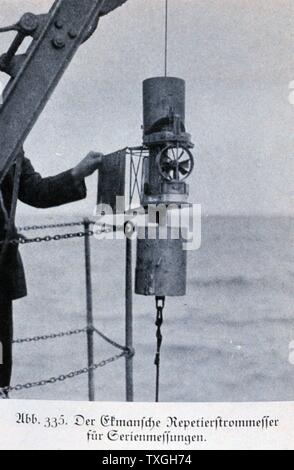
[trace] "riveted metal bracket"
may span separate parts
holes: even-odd
[[[0,28],[0,32],[16,31],[17,34],[7,53],[0,58],[0,70],[10,75],[12,78],[3,92],[3,101],[0,107],[0,184],[16,156],[66,69],[80,46],[95,30],[98,24],[99,17],[110,12],[128,0],[64,0],[56,0],[48,13],[44,15],[24,14],[18,23],[10,27]],[[16,55],[19,48],[26,36],[31,36],[33,39],[28,49],[24,55]]]

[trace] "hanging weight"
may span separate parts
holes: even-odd
[[[137,251],[136,280],[135,290],[136,294],[148,296],[182,296],[186,295],[187,257],[187,251],[184,250],[183,242],[180,229],[168,227],[166,239],[161,240],[158,227],[154,238],[150,237],[148,227],[138,230]]]

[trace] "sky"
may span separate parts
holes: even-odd
[[[288,215],[294,212],[293,164],[294,144],[293,138],[294,116],[294,99],[289,100],[289,85],[294,79],[294,0],[169,0],[169,75],[186,79],[186,126],[195,143],[196,168],[190,179],[190,201],[201,204],[204,215],[224,214],[239,215]],[[106,154],[127,146],[140,145],[142,140],[142,81],[146,78],[163,75],[164,66],[164,0],[129,0],[125,5],[101,20],[98,30],[79,50],[25,144],[25,151],[37,170],[45,176],[52,175],[72,167],[92,149]],[[41,13],[47,12],[53,1],[47,0],[0,0],[0,24],[5,25],[13,23],[26,11]],[[88,199],[68,207],[67,211],[91,214],[95,205],[97,175],[88,180]],[[0,36],[0,51],[5,52],[14,35],[10,33]],[[36,214],[36,210],[21,205],[18,212]],[[53,209],[49,214],[59,214],[65,209]]]

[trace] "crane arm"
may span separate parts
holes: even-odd
[[[26,139],[60,80],[67,67],[73,58],[80,45],[92,35],[96,28],[100,17],[109,13],[128,0],[56,0],[47,14],[37,15],[26,13],[17,24],[7,28],[2,28],[2,32],[13,29],[17,34],[7,53],[0,58],[0,70],[12,77],[4,90],[2,102],[0,106],[0,184],[15,160]],[[32,41],[25,54],[17,55],[18,50],[23,41],[28,36],[32,36]]]

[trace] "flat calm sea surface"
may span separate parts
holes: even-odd
[[[188,295],[183,298],[167,299],[164,315],[161,379],[161,401],[203,402],[212,401],[269,401],[294,399],[294,365],[289,362],[291,341],[294,350],[294,334],[293,283],[294,279],[293,218],[210,217],[203,220],[203,241],[199,251],[189,252]],[[28,298],[15,302],[15,339],[84,327],[86,323],[85,301],[84,239],[75,240],[27,245],[21,249],[26,270],[29,292]],[[125,327],[124,318],[124,242],[92,239],[92,259],[95,325],[118,342],[123,343]],[[48,378],[83,368],[87,365],[86,338],[84,334],[63,339],[15,346],[13,385]],[[154,397],[155,369],[154,364],[155,344],[155,299],[134,296],[134,340],[136,355],[134,362],[135,401],[152,401]],[[64,382],[13,394],[11,398],[87,400],[87,375]],[[123,359],[95,372],[96,398],[103,401],[125,400],[124,363]],[[97,362],[116,354],[116,350],[105,343],[97,336],[95,342],[95,358]],[[52,234],[63,233],[59,228],[44,232]],[[61,222],[48,217],[40,222]]]

